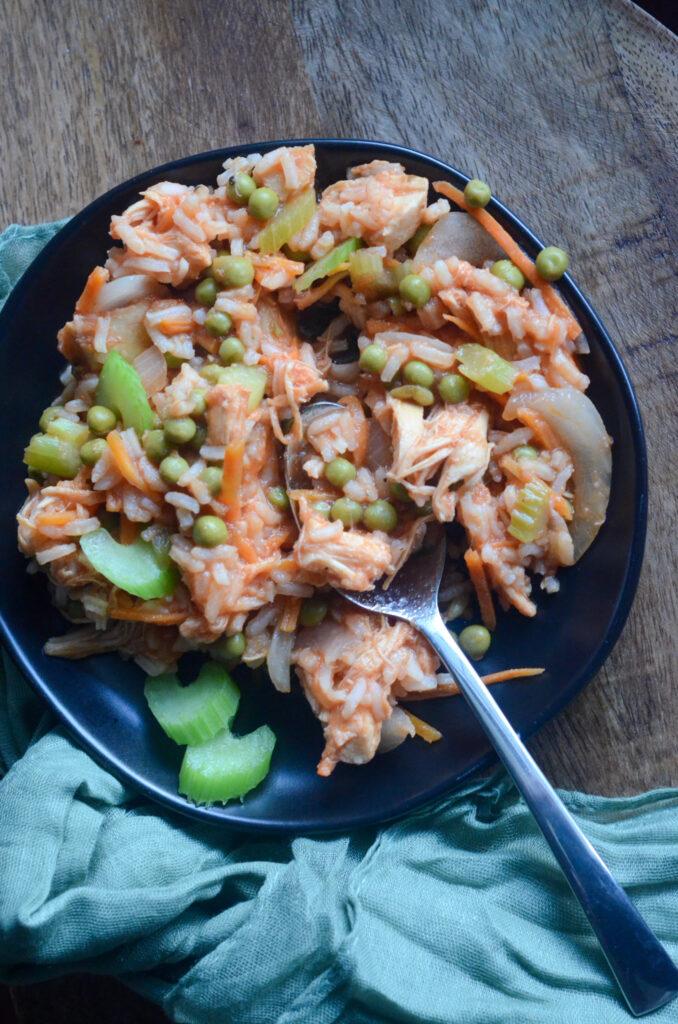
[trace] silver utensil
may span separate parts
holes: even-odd
[[[638,1017],[662,1006],[678,995],[678,971],[670,957],[570,815],[484,683],[448,631],[438,608],[438,594],[445,558],[445,530],[436,523],[428,529],[423,548],[402,567],[386,591],[378,585],[370,592],[337,591],[348,601],[362,609],[406,620],[422,633],[453,677],[528,805],[599,940],[614,975],[632,1013]],[[286,479],[290,491],[310,486],[302,468],[305,452],[303,441],[289,445],[286,452]],[[330,402],[319,402],[306,407],[303,414],[304,421],[342,407]]]

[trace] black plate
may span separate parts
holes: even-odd
[[[24,558],[17,553],[14,515],[25,497],[21,456],[41,413],[58,391],[57,375],[64,365],[54,343],[57,330],[69,319],[90,269],[105,260],[110,215],[122,212],[143,189],[164,178],[188,184],[213,183],[225,157],[277,147],[277,142],[215,151],[170,163],[126,182],[92,203],[57,234],[23,276],[0,316],[1,378],[3,385],[0,431],[5,441],[5,488],[2,497],[0,620],[9,649],[33,685],[91,753],[111,771],[162,804],[202,820],[261,830],[335,830],[397,817],[449,790],[454,784],[494,759],[484,735],[461,697],[426,703],[424,717],[440,728],[444,738],[431,747],[416,739],[363,767],[340,765],[329,779],[319,779],[314,770],[322,748],[321,730],[298,687],[288,696],[277,694],[270,684],[245,684],[239,728],[268,722],[279,737],[268,779],[241,804],[207,809],[192,807],[176,794],[181,752],[151,719],[142,694],[143,672],[112,654],[75,662],[47,658],[42,650],[46,638],[64,631],[64,622],[50,605],[43,576],[28,576]],[[614,465],[608,518],[594,544],[577,566],[561,571],[561,591],[552,597],[540,596],[537,619],[527,620],[514,611],[501,616],[491,652],[482,664],[482,672],[524,664],[548,666],[544,675],[533,681],[496,685],[492,691],[520,734],[526,738],[564,707],[595,674],[617,639],[630,609],[641,565],[646,520],[646,461],[642,426],[632,387],[609,336],[575,285],[566,276],[560,286],[590,340],[592,352],[583,362],[592,382],[589,393],[614,440]],[[421,153],[380,143],[344,140],[314,140],[320,185],[343,177],[347,166],[375,158],[398,160],[411,172],[463,186],[467,179],[455,169]],[[533,257],[541,243],[507,210],[493,199],[490,209]]]

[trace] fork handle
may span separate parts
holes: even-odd
[[[596,934],[615,977],[632,1013],[638,1017],[662,1006],[678,995],[678,971],[665,950],[577,825],[517,734],[484,683],[450,635],[440,615],[415,623],[451,673],[528,805]]]

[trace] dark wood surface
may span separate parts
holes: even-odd
[[[377,138],[421,148],[491,182],[497,194],[541,236],[568,249],[574,274],[618,344],[636,388],[647,430],[651,491],[647,554],[638,596],[625,632],[607,663],[586,691],[531,743],[537,758],[556,784],[610,795],[678,784],[677,598],[678,541],[677,462],[672,441],[676,429],[677,385],[675,244],[678,228],[676,137],[678,133],[678,40],[628,0],[492,0],[463,3],[435,0],[407,4],[391,0],[266,0],[256,3],[203,0],[69,0],[6,0],[0,7],[0,65],[4,70],[3,112],[0,121],[0,226],[68,216],[117,182],[166,160],[228,144],[307,135]]]

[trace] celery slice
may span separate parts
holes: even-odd
[[[87,425],[81,422],[75,422],[64,417],[58,417],[47,424],[47,433],[52,436],[57,437],[64,441],[74,444],[78,449],[89,439],[89,429]]]
[[[518,374],[511,364],[505,360],[492,350],[477,343],[469,343],[460,347],[457,353],[460,361],[459,372],[486,390],[498,394],[503,394],[510,390],[513,385]]]
[[[297,293],[309,288],[314,282],[331,274],[337,267],[346,262],[354,251],[364,246],[364,242],[357,238],[351,238],[336,246],[324,256],[310,265],[304,273],[294,281],[293,288]]]
[[[267,372],[263,367],[253,366],[246,366],[242,364],[234,364],[223,369],[220,373],[218,379],[219,384],[226,385],[238,385],[249,390],[248,411],[252,411],[260,405],[263,399],[268,379]]]
[[[535,478],[527,483],[519,492],[516,504],[512,512],[508,532],[522,543],[528,543],[533,541],[545,530],[548,518],[550,489],[542,480]]]
[[[120,589],[146,600],[168,596],[175,590],[179,575],[168,555],[157,551],[153,545],[140,539],[129,545],[123,545],[116,542],[104,527],[82,536],[80,542],[81,549],[93,568]]]
[[[312,187],[285,203],[261,232],[259,236],[259,251],[264,254],[271,254],[276,252],[296,234],[307,225],[315,213],[317,205],[315,191]]]
[[[69,441],[46,434],[37,434],[32,437],[24,453],[23,460],[28,467],[34,470],[55,475],[63,479],[72,479],[76,476],[82,465],[78,447]]]
[[[217,662],[209,662],[203,665],[196,680],[188,686],[182,686],[175,674],[169,674],[147,678],[144,689],[144,693],[152,713],[166,734],[178,744],[198,745],[213,739],[218,733],[230,726],[238,707],[240,696],[238,688],[226,670]]]
[[[373,285],[380,279],[384,272],[383,260],[380,254],[368,249],[359,249],[350,254],[350,274],[352,286],[360,290]]]
[[[111,351],[106,358],[99,380],[96,392],[96,403],[108,407],[121,417],[125,428],[133,427],[139,435],[153,426],[154,418],[143,384],[137,370],[116,351]]]
[[[265,725],[244,736],[236,737],[225,731],[203,745],[187,747],[181,767],[179,781],[179,792],[197,804],[225,803],[229,800],[243,796],[261,782],[267,776],[275,743],[275,735],[269,727]]]

